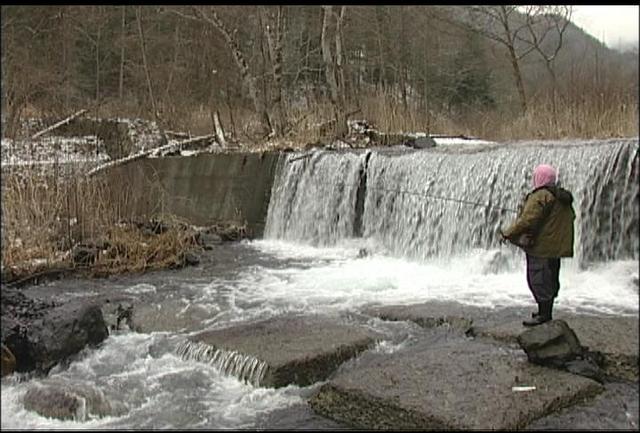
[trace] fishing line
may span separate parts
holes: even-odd
[[[364,189],[369,189],[389,192],[399,194],[404,194],[436,199],[470,205],[478,207],[487,207],[495,209],[514,213],[518,213],[518,211],[514,209],[498,206],[463,199],[448,197],[438,196],[430,194],[404,190],[400,189],[394,189],[377,187],[366,185]],[[296,157],[295,157],[288,160],[289,163],[312,156],[313,152]],[[328,183],[320,182],[326,184]]]
[[[393,189],[383,188],[377,187],[367,186],[364,188],[369,189],[378,190],[402,194],[414,195],[424,197],[437,199],[445,201],[449,201],[481,207],[487,207],[500,210],[516,213],[519,211],[513,209],[467,200],[449,197],[438,196],[430,194],[416,192],[397,189]]]

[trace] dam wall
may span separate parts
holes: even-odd
[[[220,223],[246,224],[251,237],[261,237],[265,225],[272,186],[279,157],[279,152],[248,153],[236,152],[185,156],[140,159],[109,169],[107,175],[112,193],[122,204],[122,217],[152,217],[160,215],[172,215],[190,224],[204,226]]]

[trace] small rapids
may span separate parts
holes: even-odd
[[[268,368],[266,363],[254,357],[242,354],[235,351],[229,351],[222,349],[216,349],[204,343],[200,342],[185,341],[176,348],[176,353],[184,359],[208,363],[220,369],[224,374],[234,376],[255,386],[259,386]]]

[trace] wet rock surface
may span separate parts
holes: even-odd
[[[113,402],[106,398],[101,391],[89,385],[76,385],[72,387],[68,385],[52,383],[53,384],[40,385],[30,388],[25,394],[23,400],[25,409],[34,411],[43,416],[65,420],[85,421],[90,418],[109,416],[117,416],[126,412],[126,408],[122,403]]]
[[[262,386],[281,387],[290,384],[305,386],[324,380],[332,374],[339,365],[373,345],[378,337],[375,333],[354,323],[347,324],[338,322],[336,318],[317,316],[281,316],[250,324],[203,332],[189,338],[192,342],[205,344],[211,347],[250,356],[266,363],[266,371],[258,383]]]
[[[133,319],[132,317],[133,329],[137,332],[142,332],[146,333],[153,332],[191,332],[200,328],[201,322],[211,317],[215,313],[200,305],[189,302],[183,299],[169,299],[156,304],[149,305],[140,303],[134,306]]]
[[[605,384],[605,390],[593,399],[583,403],[579,403],[572,407],[561,410],[531,423],[525,430],[563,430],[572,429],[585,431],[590,430],[637,430],[639,425],[639,409],[640,405],[638,383],[623,382]]]
[[[470,335],[499,341],[518,348],[518,336],[527,330],[522,324],[522,319],[529,314],[525,308],[498,308],[492,309],[469,306],[448,302],[431,302],[420,304],[374,307],[367,309],[366,313],[386,320],[409,321],[428,328],[439,326],[453,327]],[[581,315],[571,313],[560,310],[554,314],[554,318],[565,322],[574,333],[590,359],[596,360],[605,375],[626,380],[638,380],[639,329],[637,316],[626,317]]]
[[[589,379],[531,364],[521,351],[513,351],[500,346],[461,337],[452,336],[442,341],[434,343],[422,339],[413,345],[384,356],[377,354],[364,355],[356,362],[336,374],[310,401],[312,408],[324,415],[359,428],[440,429],[516,429],[524,427],[532,421],[563,407],[593,396],[602,391],[602,385]],[[522,392],[517,391],[517,386],[534,386],[534,390]]]
[[[542,365],[560,363],[572,360],[583,353],[582,347],[576,335],[564,320],[553,320],[530,328],[519,334],[517,338],[518,342],[527,355],[530,362]]]
[[[77,353],[88,345],[95,346],[104,340],[109,334],[99,305],[87,299],[78,298],[65,303],[45,301],[27,296],[16,289],[2,287],[2,341],[16,358],[15,371],[25,372],[34,370],[45,373],[58,363]]]
[[[560,313],[555,316],[564,320],[575,333],[580,343],[586,350],[600,354],[602,359],[599,365],[607,375],[627,380],[638,380],[638,355],[639,345],[638,317],[605,317],[581,315],[574,315],[567,313]],[[524,330],[520,321],[508,321],[499,324],[477,327],[476,331],[477,335],[491,338],[508,343],[515,343],[518,337]]]

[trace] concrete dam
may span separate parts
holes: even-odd
[[[608,140],[523,142],[475,146],[443,146],[421,150],[386,148],[335,151],[318,150],[302,153],[283,152],[204,154],[186,157],[169,157],[140,160],[111,170],[111,181],[117,190],[128,191],[132,213],[138,215],[171,214],[199,226],[223,222],[247,225],[251,237],[280,239],[305,244],[327,246],[346,238],[358,237],[373,238],[385,245],[394,255],[424,260],[436,256],[449,256],[471,248],[488,248],[497,245],[496,230],[512,221],[523,197],[531,188],[531,172],[536,164],[544,162],[557,166],[561,184],[574,194],[576,215],[576,255],[581,264],[627,258],[638,259],[638,139],[612,139]]]

